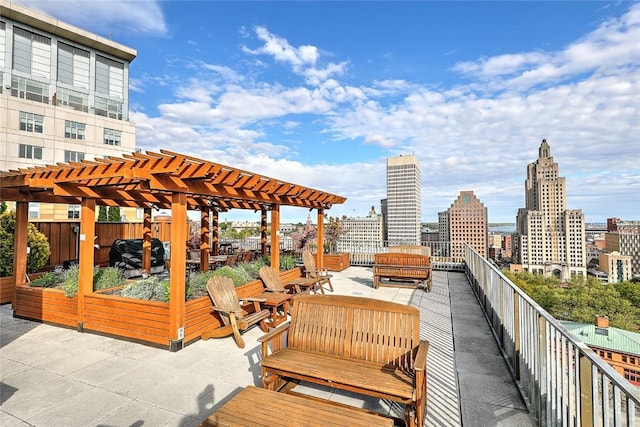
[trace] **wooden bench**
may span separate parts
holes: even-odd
[[[406,404],[405,417],[411,426],[422,426],[426,408],[426,366],[428,342],[420,340],[420,321],[419,310],[415,307],[369,298],[335,295],[303,295],[295,298],[290,322],[275,329],[258,340],[262,343],[262,387],[272,390],[288,389],[287,382],[305,381]]]
[[[380,426],[393,427],[393,419],[357,408],[340,406],[314,399],[280,393],[248,385],[200,424],[200,427],[227,426],[237,427],[244,426],[257,427],[294,426],[317,427],[336,426],[367,427]]]
[[[431,265],[429,256],[409,253],[380,253],[374,255],[373,278],[373,285],[376,289],[382,286],[400,286],[421,287],[431,292],[432,287],[431,276]],[[387,278],[389,281],[382,280]]]

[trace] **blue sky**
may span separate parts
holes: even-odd
[[[330,216],[364,216],[386,196],[385,167],[386,157],[414,153],[422,165],[423,221],[437,222],[437,212],[446,210],[462,190],[472,190],[488,209],[491,222],[515,222],[516,211],[523,206],[527,164],[536,160],[541,139],[547,139],[561,175],[567,178],[568,209],[582,209],[588,222],[602,222],[611,217],[640,221],[640,3],[627,1],[515,2],[394,2],[88,1],[26,1],[18,2],[136,49],[139,54],[130,66],[130,119],[137,124],[137,147],[152,151],[164,148],[346,196],[348,201],[327,211]],[[282,221],[305,221],[308,211],[294,209],[282,211]],[[233,211],[226,218],[258,220],[253,212]]]

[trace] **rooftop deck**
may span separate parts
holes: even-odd
[[[260,347],[256,340],[262,333],[257,327],[244,333],[246,348],[239,349],[231,337],[197,342],[175,353],[139,344],[14,318],[10,305],[0,306],[0,426],[11,426],[195,426],[248,384],[260,385]],[[337,294],[364,296],[415,305],[421,309],[422,337],[430,341],[428,361],[428,410],[425,424],[429,426],[526,426],[534,423],[509,372],[465,275],[460,272],[433,271],[433,291],[390,288],[372,289],[372,268],[352,267],[334,274],[333,285]],[[398,415],[401,409],[386,402],[302,384],[295,389],[337,401]]]

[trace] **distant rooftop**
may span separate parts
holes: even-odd
[[[591,323],[583,323],[567,321],[560,321],[561,324],[568,329],[571,334],[589,346],[597,347],[603,349],[608,349],[624,353],[636,355],[640,356],[640,333],[636,333],[629,331],[613,327],[601,328]]]

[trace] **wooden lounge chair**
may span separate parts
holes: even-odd
[[[304,250],[302,255],[305,271],[306,276],[313,278],[320,279],[318,284],[321,288],[325,283],[329,285],[329,289],[333,292],[334,290],[330,279],[333,277],[326,268],[316,268],[314,255],[310,251]]]
[[[240,332],[246,330],[257,323],[259,323],[261,329],[266,333],[269,329],[265,321],[270,318],[271,314],[268,309],[262,309],[260,303],[266,300],[258,298],[244,298],[243,301],[253,303],[254,312],[243,315],[243,310],[233,282],[231,278],[219,276],[214,276],[207,281],[207,290],[211,298],[214,305],[214,310],[219,313],[224,326],[212,330],[202,334],[201,338],[205,340],[212,337],[223,337],[232,334],[239,348],[244,348],[245,344]]]
[[[289,293],[297,295],[310,293],[313,286],[304,287],[298,284],[288,286],[282,282],[277,272],[272,267],[265,265],[259,269],[259,275],[265,285],[267,291],[285,293]]]

